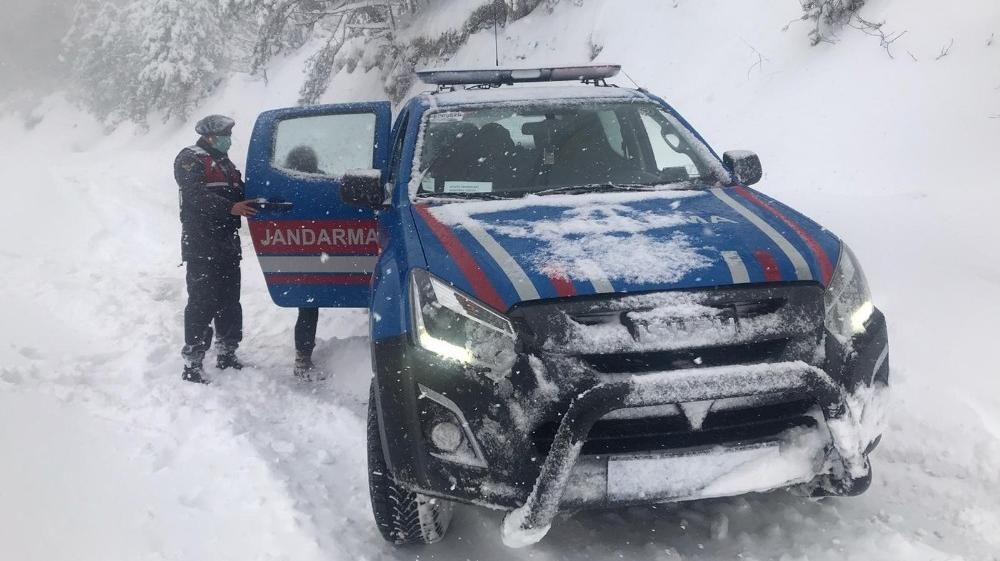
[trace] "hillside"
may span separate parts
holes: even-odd
[[[744,1],[583,0],[543,8],[500,31],[503,62],[521,65],[590,60],[621,63],[633,80],[671,101],[717,149],[754,149],[766,169],[760,189],[816,219],[845,239],[863,263],[877,303],[889,319],[894,391],[891,426],[874,458],[875,478],[871,490],[860,498],[812,502],[783,492],[615,512],[584,513],[557,523],[547,540],[527,551],[506,550],[499,542],[500,513],[461,507],[447,542],[430,549],[394,550],[383,543],[370,519],[364,457],[364,416],[370,371],[365,312],[322,311],[317,358],[335,376],[315,386],[291,378],[293,311],[272,306],[254,258],[244,261],[245,356],[254,367],[239,374],[213,373],[218,383],[205,389],[182,386],[179,380],[184,278],[179,259],[176,188],[169,168],[176,151],[194,141],[191,123],[156,126],[148,132],[124,125],[111,132],[55,95],[34,111],[30,131],[20,116],[0,115],[0,146],[8,185],[0,216],[3,225],[0,366],[0,445],[12,460],[0,464],[0,558],[21,560],[88,559],[567,559],[997,560],[1000,553],[1000,367],[992,355],[1000,297],[1000,253],[992,215],[1000,200],[992,167],[1000,145],[1000,78],[1000,2],[971,0],[959,11],[928,0],[872,0],[861,14],[903,35],[885,51],[877,38],[847,27],[835,43],[810,47],[798,2]],[[242,168],[252,121],[261,110],[295,104],[313,44],[274,62],[267,80],[236,74],[200,111],[232,114],[239,122],[232,152]],[[365,100],[385,96],[377,70],[336,75],[322,102]],[[478,32],[447,63],[453,66],[492,65],[494,36]],[[448,28],[455,17],[441,0],[425,25]]]

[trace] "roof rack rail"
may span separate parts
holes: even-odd
[[[579,81],[596,85],[607,85],[606,80],[617,75],[621,69],[621,65],[590,65],[588,66],[569,66],[534,68],[497,68],[475,69],[423,69],[416,71],[417,75],[423,82],[443,88],[462,85],[480,85],[496,87],[518,83],[528,83],[566,81]]]

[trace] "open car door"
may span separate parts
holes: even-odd
[[[248,221],[254,246],[273,301],[283,307],[367,307],[369,302],[369,281],[379,252],[374,212],[346,206],[340,199],[341,179],[347,170],[378,169],[385,175],[390,144],[391,108],[388,101],[280,109],[263,113],[256,122],[248,153],[246,186],[247,196],[259,201],[258,215]]]

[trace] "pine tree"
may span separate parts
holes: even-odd
[[[125,113],[124,101],[131,95],[136,76],[140,70],[139,37],[133,31],[137,19],[133,4],[120,7],[113,3],[91,1],[78,3],[73,24],[64,41],[64,62],[68,65],[71,82],[71,91],[100,118],[116,122],[128,117]]]
[[[221,8],[216,2],[181,0],[159,0],[155,3],[139,2],[144,10],[140,19],[143,31],[140,55],[144,64],[136,79],[138,83],[134,96],[128,103],[132,115],[146,115],[155,110],[162,110],[166,120],[173,116],[187,117],[196,104],[209,95],[229,70],[226,36],[223,30]]]
[[[484,0],[463,25],[438,37],[419,36],[404,42],[397,39],[395,30],[428,6],[428,0],[155,0],[80,0],[73,28],[65,39],[65,59],[72,72],[74,89],[78,96],[94,113],[114,124],[127,119],[143,124],[154,113],[165,119],[185,118],[234,70],[265,76],[265,70],[276,55],[298,49],[311,41],[321,41],[323,46],[306,62],[306,80],[300,92],[300,104],[316,103],[326,91],[332,78],[343,69],[352,72],[359,63],[367,70],[378,67],[383,77],[387,94],[398,102],[414,83],[414,66],[448,59],[471,34],[524,17],[542,3],[552,6],[560,0]]]
[[[115,2],[90,0],[78,6],[73,26],[64,41],[65,55],[78,97],[99,116],[114,123],[127,119],[143,124],[152,112],[162,112],[163,118],[186,117],[201,100],[208,96],[229,70],[230,57],[223,24],[225,20],[217,3],[200,0],[159,0],[155,2],[136,0],[120,6]]]

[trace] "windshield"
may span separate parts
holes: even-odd
[[[607,189],[651,187],[661,185],[690,186],[728,183],[728,175],[710,151],[673,117],[653,103],[606,103],[446,110],[429,113],[423,123],[422,142],[411,191],[422,197],[432,196],[482,198],[522,196],[531,193],[560,192],[591,188]]]

